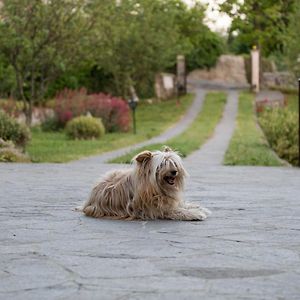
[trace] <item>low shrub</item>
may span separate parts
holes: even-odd
[[[61,129],[61,124],[58,119],[57,116],[52,116],[54,117],[49,117],[44,120],[41,125],[42,130],[46,132],[53,131],[57,131]]]
[[[5,141],[9,141],[9,140],[13,142],[18,146],[23,147],[25,147],[28,141],[30,140],[31,136],[30,131],[26,125],[24,124],[19,124],[16,120],[9,116],[4,112],[0,110],[0,138],[1,138]]]
[[[15,117],[21,116],[19,115],[22,114],[24,107],[24,103],[19,101],[16,101],[11,98],[10,99],[0,100],[0,109],[1,109],[10,116]]]
[[[286,108],[282,109],[278,108],[265,111],[259,115],[259,122],[269,142],[271,147],[275,150],[279,157],[287,161],[293,165],[298,165],[299,160],[298,151],[298,143],[299,139],[298,134],[298,114]]]
[[[16,148],[12,141],[4,141],[4,140],[0,138],[0,162],[30,162],[30,160],[27,154],[21,152],[20,149]]]
[[[67,123],[66,128],[66,132],[67,136],[73,139],[88,139],[99,138],[105,134],[105,129],[101,120],[102,119],[92,117],[90,116],[81,116],[73,119]]]
[[[129,130],[130,118],[129,108],[126,102],[120,98],[113,97],[102,93],[96,94],[88,95],[86,89],[82,88],[82,89],[74,91],[66,89],[59,94],[56,98],[54,109],[58,119],[59,124],[63,127],[71,119],[90,112],[94,117],[102,119],[105,128],[107,132],[121,131],[125,132]]]

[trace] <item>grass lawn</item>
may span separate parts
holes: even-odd
[[[284,96],[288,97],[287,98],[288,108],[292,111],[296,112],[297,114],[299,111],[299,104],[298,95],[294,94],[289,94]]]
[[[140,102],[136,111],[137,129],[137,134],[127,133],[112,133],[106,134],[101,140],[71,140],[67,138],[64,132],[44,132],[39,128],[32,128],[32,140],[26,149],[30,156],[33,162],[65,162],[78,159],[82,157],[101,153],[134,144],[150,138],[163,132],[183,116],[193,101],[195,95],[187,95],[182,97],[179,106],[176,105],[176,99],[152,104],[145,102]]]
[[[257,124],[253,106],[254,95],[249,93],[241,93],[239,99],[239,105],[238,114],[236,122],[236,128],[225,156],[224,163],[226,165],[250,165],[273,166],[280,166],[282,164],[270,149],[261,130],[260,129]]]
[[[157,144],[146,146],[135,151],[133,151],[123,156],[116,158],[110,162],[117,163],[130,163],[132,157],[141,151],[146,150],[154,150],[161,149],[164,145],[168,145],[174,150],[179,151],[182,155],[184,157],[191,153],[193,151],[198,149],[213,133],[215,127],[219,121],[222,115],[226,101],[226,94],[219,92],[211,92],[207,94],[201,111],[195,120],[188,129],[181,134],[167,141],[163,144]]]

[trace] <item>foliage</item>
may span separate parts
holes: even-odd
[[[57,95],[54,109],[58,119],[59,124],[63,127],[67,122],[73,118],[87,113],[91,113],[95,117],[101,118],[105,127],[107,132],[121,131],[125,132],[129,130],[130,117],[129,110],[127,103],[120,98],[112,97],[103,93],[88,95],[86,89],[82,88],[79,90],[71,90],[65,89]]]
[[[14,144],[10,141],[4,141],[4,140],[0,138],[0,162],[30,162],[30,160],[28,156],[20,151],[20,149],[17,149]]]
[[[64,132],[44,132],[37,128],[32,128],[32,139],[27,149],[32,160],[36,162],[63,162],[78,159],[84,156],[99,154],[105,152],[135,144],[153,137],[161,133],[178,121],[186,112],[193,100],[193,95],[187,95],[180,98],[180,105],[176,105],[177,99],[167,100],[169,101],[151,103],[146,101],[140,101],[136,114],[137,128],[137,135],[130,132],[126,133],[113,133],[105,134],[100,140],[74,140],[68,139]]]
[[[0,15],[0,80],[2,81],[3,95],[10,95],[23,100],[28,123],[30,124],[33,104],[43,102],[45,97],[52,97],[62,88],[76,89],[85,85],[90,93],[96,93],[100,91],[128,99],[131,95],[131,87],[133,86],[141,98],[153,96],[154,73],[174,69],[177,54],[186,54],[189,69],[212,66],[223,48],[220,38],[204,24],[204,7],[198,3],[189,8],[182,0],[127,0],[117,1],[105,0],[101,1],[69,0],[56,1],[26,0],[3,0]]]
[[[258,129],[253,107],[253,95],[249,93],[241,93],[239,99],[239,103],[237,121],[235,130],[226,153],[224,161],[225,165],[252,165],[273,166],[277,166],[281,165],[280,161],[276,157],[270,149],[261,131]]]
[[[209,68],[215,65],[218,58],[224,52],[225,44],[221,37],[217,33],[213,32],[204,24],[205,12],[205,8],[201,3],[197,2],[190,8],[181,1],[170,1],[168,5],[175,11],[175,25],[179,29],[180,38],[179,42],[182,53],[186,55],[187,67],[189,71],[199,68]]]
[[[80,63],[86,41],[83,37],[88,34],[92,18],[86,18],[83,12],[86,1],[82,0],[69,1],[69,0],[54,1],[26,0],[3,0],[1,4],[0,17],[0,50],[2,54],[12,68],[16,79],[17,89],[17,96],[24,101],[27,124],[31,124],[32,106],[34,102],[40,102],[45,94],[50,83],[54,81],[61,73],[67,70],[69,66]]]
[[[123,0],[118,2],[112,1],[94,1],[91,5],[91,9],[96,16],[97,14],[94,45],[101,50],[101,54],[96,59],[97,65],[101,67],[108,73],[113,75],[116,94],[126,97],[130,96],[129,88],[132,85],[136,87],[140,95],[149,95],[149,86],[152,90],[154,74],[163,69],[174,62],[178,49],[178,33],[174,26],[174,14],[168,8],[166,1],[154,0]]]
[[[294,10],[290,17],[290,21],[285,37],[285,47],[284,56],[286,60],[290,70],[299,78],[300,76],[300,34],[299,36],[300,29],[300,25],[299,21],[300,17],[300,2],[296,0]]]
[[[196,150],[212,135],[214,130],[222,115],[223,111],[226,101],[226,95],[221,92],[211,92],[206,95],[206,98],[202,109],[195,120],[193,122],[184,132],[178,135],[173,138],[168,140],[163,144],[155,144],[138,149],[112,160],[111,162],[116,163],[130,163],[133,156],[142,151],[146,149],[150,150],[154,150],[161,149],[165,143],[172,148],[177,151],[184,157]]]
[[[269,142],[271,146],[281,158],[286,160],[293,165],[298,165],[299,161],[298,145],[299,141],[298,130],[299,130],[298,117],[297,113],[292,111],[287,108],[283,109],[279,108],[266,111],[259,115],[259,122],[264,131]]]
[[[278,51],[283,52],[285,32],[289,22],[289,16],[291,13],[295,0],[267,0],[263,1],[259,0],[248,0],[244,1],[234,0],[226,0],[220,6],[222,11],[228,14],[232,19],[229,35],[229,42],[232,51],[239,54],[242,53],[248,53],[254,44],[255,45],[262,49],[263,54],[267,56]]]
[[[16,88],[16,80],[13,68],[8,62],[6,58],[2,56],[4,55],[0,52],[0,83],[1,81],[0,88],[0,97],[6,98],[13,97],[14,97],[15,92]]]
[[[49,117],[44,120],[41,125],[41,129],[46,132],[53,131],[58,131],[62,128],[60,123],[56,115],[55,116]]]
[[[30,139],[30,132],[28,128],[23,124],[19,124],[16,120],[9,116],[4,112],[0,110],[0,138],[1,138],[5,141],[10,141],[14,142],[17,146],[24,147]]]
[[[24,106],[23,102],[14,100],[15,99],[10,98],[6,100],[0,100],[0,109],[1,109],[7,113],[9,115],[13,117],[18,117],[22,112],[24,108]]]
[[[94,118],[90,116],[80,116],[73,119],[67,123],[66,128],[66,132],[67,136],[73,139],[91,139],[95,138],[97,139],[101,137],[105,134],[105,129],[102,122],[100,118]]]

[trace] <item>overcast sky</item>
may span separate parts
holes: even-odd
[[[221,3],[225,1],[223,0],[198,0],[202,3],[208,5],[208,7],[206,13],[206,18],[205,22],[213,31],[217,31],[222,33],[226,33],[226,32],[229,27],[231,22],[229,17],[225,14],[219,13],[216,9],[218,3]],[[192,5],[195,0],[182,0],[185,2],[189,5]]]

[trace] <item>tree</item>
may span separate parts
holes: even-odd
[[[179,29],[181,42],[183,47],[183,52],[186,56],[187,66],[190,71],[197,68],[209,68],[215,65],[218,58],[224,51],[225,46],[223,41],[217,33],[213,32],[204,24],[205,12],[205,7],[201,3],[197,2],[190,9],[186,5],[178,6],[178,12],[175,19]]]
[[[130,86],[135,86],[142,95],[149,94],[153,87],[153,79],[156,72],[164,69],[175,61],[178,50],[178,32],[173,26],[174,22],[173,15],[166,8],[165,1],[155,0],[124,0],[116,2],[103,0],[105,1],[91,1],[91,11],[96,14],[97,19],[94,36],[94,46],[102,51],[95,57],[98,67],[113,75],[116,93],[125,97],[129,95]]]
[[[85,0],[62,0],[58,1],[52,0],[3,0],[0,12],[0,50],[2,54],[12,67],[16,78],[18,97],[24,102],[26,121],[29,125],[31,123],[33,103],[37,103],[41,101],[50,83],[54,81],[63,72],[71,66],[80,62],[85,48],[86,37],[93,21],[84,14]]]
[[[267,56],[275,52],[283,52],[283,42],[286,29],[289,23],[289,16],[293,8],[295,0],[246,0],[242,1],[238,0],[228,0],[220,5],[221,10],[229,15],[232,19],[232,23],[229,34],[229,41],[233,50],[237,53],[248,53],[254,44],[255,45],[262,49],[263,54]]]
[[[300,16],[300,3],[296,1],[294,11],[290,16],[290,20],[288,28],[287,28],[285,41],[284,54],[285,58],[286,58],[289,69],[293,71],[297,77],[300,77],[300,34],[299,36],[300,28],[300,22],[299,24]]]

